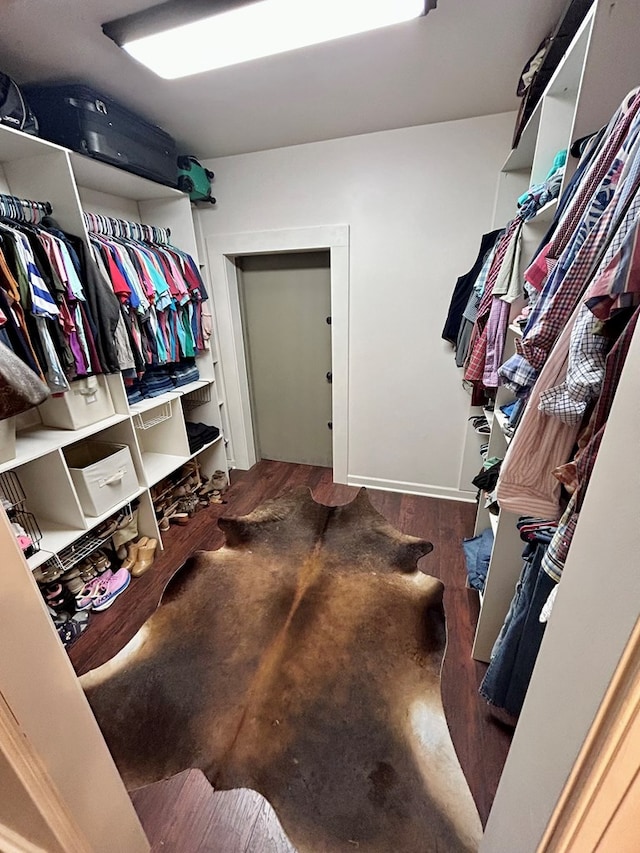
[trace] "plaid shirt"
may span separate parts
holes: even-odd
[[[614,398],[639,318],[640,309],[638,307],[622,333],[612,348],[606,360],[605,374],[601,393],[592,420],[592,436],[575,461],[578,486],[569,503],[561,519],[556,533],[550,543],[542,563],[542,569],[555,580],[559,581],[566,561],[583,503],[604,434]]]
[[[627,137],[640,108],[640,87],[628,94],[611,120],[600,151],[596,154],[592,163],[576,191],[571,204],[560,221],[552,239],[542,252],[535,259],[525,273],[525,279],[537,289],[541,291],[550,272],[554,269],[558,259],[577,229],[585,211],[589,206],[595,191],[607,174],[615,156]]]
[[[522,341],[516,341],[517,353],[499,369],[502,383],[522,396],[535,383],[539,371],[588,283],[602,248],[613,228],[613,236],[606,252],[596,271],[597,277],[615,255],[640,213],[640,152],[633,148],[640,135],[640,116],[635,124],[635,134],[627,140],[620,157],[615,160],[604,182],[604,186],[597,192],[574,240],[570,243],[548,282],[529,320]],[[629,170],[621,183],[626,155],[632,152],[636,154]],[[631,204],[620,222],[614,225],[616,218],[633,193]]]
[[[505,256],[513,240],[520,239],[522,224],[522,219],[517,216],[506,227],[504,235],[498,242],[492,264],[487,279],[484,293],[478,309],[478,314],[470,347],[470,358],[464,376],[465,380],[478,384],[482,382],[485,366],[487,351],[488,322],[493,300],[493,289],[500,273]]]

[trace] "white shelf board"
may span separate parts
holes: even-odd
[[[535,216],[527,220],[524,224],[530,226],[550,223],[555,215],[558,203],[558,199],[556,198],[548,202],[541,208],[537,212]]]
[[[111,165],[75,152],[70,152],[73,170],[78,186],[136,201],[143,201],[157,199],[177,199],[185,197],[185,194],[176,189],[152,181]]]
[[[494,417],[495,413],[494,410],[490,410],[485,408],[484,410],[483,408],[484,416],[485,416],[490,427],[493,425]]]
[[[142,460],[145,473],[149,486],[154,485],[184,464],[192,457],[190,456],[177,456],[152,452],[144,452],[142,455]]]
[[[190,456],[189,459],[192,459],[196,457],[206,450],[218,443],[223,441],[223,437],[222,432],[215,440],[211,442],[206,444],[197,451]]]
[[[514,323],[513,323],[508,326],[509,331],[510,331],[517,337],[521,337],[523,336],[523,332],[522,328]]]
[[[89,530],[94,528],[111,517],[121,509],[147,491],[146,487],[139,487],[133,494],[126,499],[120,501],[106,512],[97,517],[85,517]]]
[[[43,536],[40,545],[43,551],[49,552],[42,562],[44,562],[52,555],[59,552],[73,543],[87,532],[85,529],[71,528],[52,522],[46,520],[42,521],[38,520]]]
[[[39,426],[18,432],[16,439],[16,455],[14,459],[0,464],[0,473],[17,467],[61,448],[90,437],[106,429],[129,419],[128,415],[117,414],[78,430],[64,430],[43,426]]]
[[[519,171],[532,167],[534,157],[537,137],[542,111],[542,105],[543,99],[541,98],[537,104],[522,133],[517,148],[512,149],[503,166],[501,171],[506,172]]]
[[[497,532],[498,525],[499,519],[499,515],[489,512],[489,519],[492,530],[495,538]]]
[[[496,420],[499,426],[507,446],[510,444],[512,437],[505,434],[505,430],[508,426],[509,419],[499,410],[496,410],[495,415]]]
[[[129,406],[131,414],[141,414],[168,403],[179,398],[180,394],[175,391],[171,391],[160,395],[145,399]]]
[[[36,553],[27,559],[28,566],[31,571],[35,570],[38,567],[55,555],[47,551],[41,550]]]
[[[195,391],[208,386],[214,383],[214,379],[200,379],[176,388],[176,393],[181,396],[184,396]]]
[[[61,152],[66,150],[55,144],[7,126],[3,124],[0,133],[0,161],[9,162],[49,154],[55,151]]]

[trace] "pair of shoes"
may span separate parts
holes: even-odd
[[[35,580],[40,584],[46,584],[58,580],[64,574],[64,569],[58,565],[48,565],[46,564],[36,568],[32,573]]]
[[[74,611],[74,597],[64,585],[55,581],[46,585],[42,591],[42,593],[49,608],[58,613],[69,613]]]
[[[91,609],[98,612],[108,609],[119,595],[124,592],[130,583],[131,577],[127,570],[121,568],[113,574],[109,569],[101,576],[86,584],[81,593],[76,599],[77,609],[81,611]]]
[[[153,538],[143,537],[139,540],[129,544],[128,549],[127,559],[122,563],[121,570],[125,570],[130,571],[132,576],[139,577],[149,569],[153,563],[157,546],[157,540]]]

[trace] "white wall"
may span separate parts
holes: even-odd
[[[440,336],[454,283],[474,262],[482,233],[491,227],[497,173],[507,154],[515,115],[505,114],[403,129],[211,160],[206,165],[217,173],[214,188],[218,207],[201,211],[203,236],[338,224],[350,225],[349,418],[349,482],[456,497],[468,404],[450,349]]]

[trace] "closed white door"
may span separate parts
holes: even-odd
[[[238,259],[240,292],[256,445],[259,458],[332,467],[331,398],[331,327],[328,321],[331,311],[329,251],[252,256]]]

